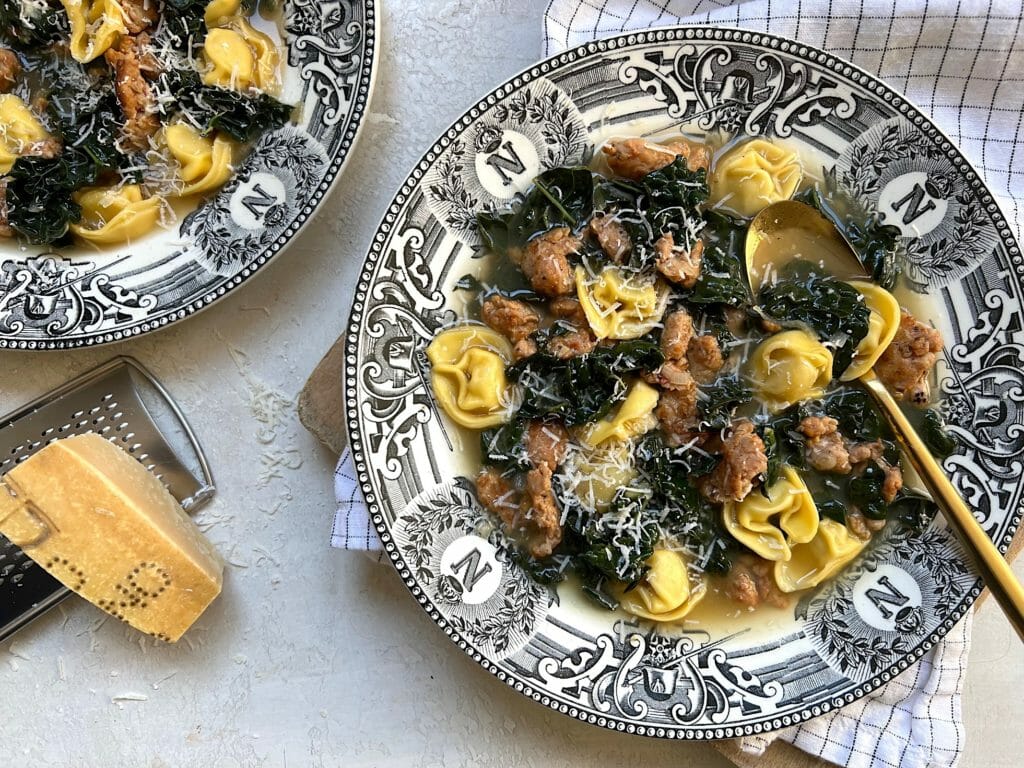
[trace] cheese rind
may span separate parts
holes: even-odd
[[[97,434],[85,434],[56,441],[14,468],[0,482],[0,532],[63,584],[102,609],[142,631],[168,641],[177,641],[222,590],[224,562],[159,480],[130,455]]]

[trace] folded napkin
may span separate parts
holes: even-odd
[[[1024,40],[1019,3],[968,0],[804,0],[795,3],[767,0],[733,3],[722,0],[552,0],[544,17],[545,56],[602,37],[652,26],[682,24],[721,24],[787,36],[836,53],[892,84],[937,121],[982,172],[1017,232],[1024,191]],[[971,613],[918,663],[870,695],[842,709],[783,731],[741,739],[742,751],[759,755],[776,739],[782,739],[815,756],[852,768],[952,768],[959,760],[965,738],[960,709],[963,678],[969,648]],[[334,476],[338,508],[332,535],[332,547],[370,551],[379,559],[380,544],[362,499],[348,450],[343,453]]]

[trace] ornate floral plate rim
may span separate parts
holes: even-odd
[[[380,17],[378,0],[288,0],[285,4],[285,33],[288,61],[302,81],[297,99],[301,106],[302,123],[286,126],[261,138],[232,179],[217,195],[204,201],[181,222],[179,248],[166,248],[153,264],[137,262],[133,254],[92,263],[88,254],[41,253],[25,257],[0,255],[0,349],[48,351],[98,345],[127,340],[171,325],[199,313],[238,288],[284,251],[311,220],[318,207],[336,186],[363,130],[379,66]],[[219,244],[226,255],[211,254],[210,243]],[[203,243],[196,237],[213,232]],[[184,270],[184,278],[172,273]]]
[[[1014,267],[1010,280],[1019,281],[1024,272],[1020,249],[998,205],[978,173],[948,137],[902,95],[867,72],[834,55],[790,39],[749,30],[717,27],[679,26],[626,34],[588,43],[541,61],[512,77],[468,108],[420,159],[383,216],[361,272],[347,330],[343,380],[347,426],[357,475],[375,526],[389,558],[416,600],[453,642],[488,671],[519,692],[559,712],[599,726],[628,733],[675,739],[720,739],[765,732],[793,725],[846,705],[880,687],[917,661],[960,620],[981,592],[981,582],[970,572],[961,573],[956,602],[949,605],[941,621],[915,644],[906,647],[890,665],[859,680],[840,696],[817,702],[780,717],[767,716],[734,726],[727,721],[713,726],[671,727],[586,708],[557,691],[524,679],[493,661],[439,607],[439,600],[427,594],[402,552],[394,534],[403,510],[394,510],[395,521],[385,519],[386,502],[373,481],[374,465],[367,461],[369,446],[357,413],[366,400],[357,375],[361,323],[372,306],[372,277],[413,196],[429,176],[432,167],[460,135],[494,105],[529,84],[588,57],[664,43],[751,44],[781,52],[845,77],[875,94],[935,142],[981,200]],[[999,550],[1005,553],[1022,519],[1019,502],[994,533]],[[897,541],[882,550],[901,546]]]

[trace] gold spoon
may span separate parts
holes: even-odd
[[[899,405],[870,368],[859,379],[885,414],[903,451],[965,547],[972,554],[980,574],[1020,637],[1024,641],[1024,588],[1016,579],[1008,563],[985,532],[904,414]],[[784,201],[767,206],[750,222],[745,251],[748,278],[755,297],[777,266],[796,259],[811,260],[840,280],[866,279],[868,275],[850,247],[831,223],[812,207],[795,201]]]

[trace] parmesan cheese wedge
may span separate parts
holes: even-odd
[[[112,615],[142,631],[171,643],[178,640],[222,590],[224,562],[160,481],[133,457],[97,434],[83,434],[56,441],[11,470],[0,481],[0,532],[64,585]]]

